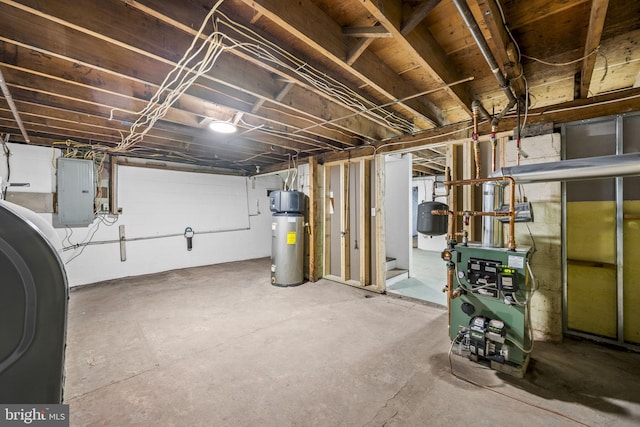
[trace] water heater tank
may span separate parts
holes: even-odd
[[[272,227],[272,246],[271,269],[271,283],[276,286],[296,286],[302,284],[304,280],[303,264],[304,262],[304,215],[297,213],[274,213]]]
[[[448,211],[449,207],[445,204],[438,202],[424,202],[418,205],[417,230],[419,233],[431,236],[437,236],[446,234],[448,227],[448,215],[436,215],[432,214],[432,210],[441,210]]]

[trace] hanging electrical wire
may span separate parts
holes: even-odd
[[[387,110],[383,110],[381,114],[370,111],[379,107],[375,104],[337,80],[330,77],[301,60],[274,43],[266,39],[247,27],[233,20],[223,13],[218,11],[219,23],[226,26],[252,42],[239,44],[238,48],[257,58],[273,63],[279,67],[283,68],[296,75],[302,80],[321,92],[358,111],[366,112],[370,116],[383,122],[388,126],[406,133],[413,133],[415,129],[413,123]]]
[[[164,117],[171,107],[198,78],[210,71],[222,53],[227,50],[238,49],[260,60],[269,62],[295,75],[310,86],[354,110],[382,123],[389,128],[398,130],[404,133],[414,133],[415,129],[412,122],[370,101],[341,82],[328,76],[247,27],[237,22],[217,9],[223,0],[219,0],[208,12],[189,46],[182,57],[167,75],[145,107],[137,113],[139,117],[130,127],[128,134],[121,136],[121,141],[114,147],[99,146],[95,149],[111,152],[125,153],[137,151],[133,147],[142,141],[158,120]],[[306,129],[299,129],[287,132],[270,129],[262,129],[267,132],[287,135],[309,140],[316,144],[320,143],[334,150],[345,150],[326,142],[299,135]],[[246,42],[240,42],[229,35],[219,30],[220,25],[240,35]],[[207,37],[203,35],[208,22],[212,24],[213,30]],[[78,153],[69,149],[66,154],[75,157]],[[305,153],[320,150],[317,148],[301,151]],[[110,111],[112,117],[117,108]],[[191,156],[186,158],[190,160],[194,160]],[[314,126],[326,126],[319,124]]]

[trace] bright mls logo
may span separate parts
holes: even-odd
[[[69,405],[28,405],[12,404],[10,405],[0,405],[0,427],[9,426],[50,426],[69,427]]]

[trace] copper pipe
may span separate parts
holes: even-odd
[[[474,159],[476,171],[476,175],[475,178],[478,179],[480,178],[480,155],[479,151],[478,130],[478,107],[474,105],[473,110],[473,136],[472,136],[474,155]]]
[[[509,210],[508,214],[509,218],[509,237],[508,250],[516,250],[515,235],[515,180],[509,176],[504,177],[486,178],[449,181],[444,181],[443,184],[447,186],[460,186],[478,184],[485,182],[508,181],[510,186],[510,191]]]
[[[496,217],[505,216],[510,216],[510,212],[495,212],[491,211],[487,212],[477,211],[459,211],[454,213],[455,215],[460,216],[492,216]]]
[[[494,118],[491,122],[491,132],[490,139],[492,146],[492,173],[496,171],[497,157],[497,138],[496,136],[498,120]]]

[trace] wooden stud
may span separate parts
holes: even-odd
[[[359,200],[356,202],[359,203],[359,214],[360,218],[358,231],[360,238],[359,244],[360,266],[360,281],[362,286],[369,286],[371,283],[371,243],[370,239],[371,231],[371,169],[370,165],[371,161],[366,159],[359,160],[360,173],[359,178]]]
[[[331,223],[332,219],[331,214],[332,205],[333,201],[331,197],[331,166],[325,164],[325,170],[324,189],[323,193],[325,209],[324,210],[324,237],[323,241],[324,255],[324,260],[323,264],[324,276],[331,275],[331,245],[332,241],[331,234]]]
[[[319,250],[318,245],[318,232],[321,222],[321,216],[318,207],[318,200],[320,193],[316,158],[312,156],[309,159],[309,213],[308,218],[310,231],[309,238],[309,279],[312,283],[318,281],[319,276],[318,269],[319,264],[318,261]]]
[[[341,243],[341,280],[346,281],[350,280],[351,278],[350,234],[350,216],[349,183],[349,170],[350,162],[342,162],[340,165],[340,188],[341,194],[340,217]]]
[[[376,181],[375,210],[375,233],[376,239],[375,270],[375,290],[378,292],[385,292],[386,288],[386,259],[385,228],[385,211],[384,207],[385,199],[385,156],[378,153],[375,157],[375,177]]]

